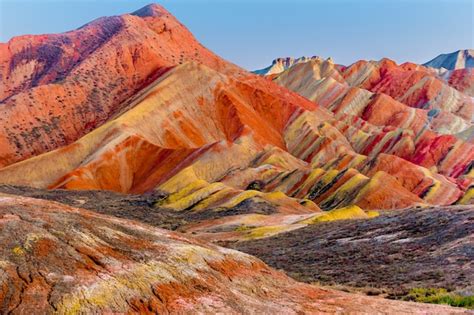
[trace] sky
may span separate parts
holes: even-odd
[[[294,57],[318,55],[325,58],[332,57],[335,62],[348,65],[360,59],[375,60],[387,57],[401,63],[407,61],[424,63],[440,54],[474,47],[474,0],[292,0],[219,0],[165,0],[156,2],[161,4],[189,28],[201,43],[219,55],[249,70],[264,68],[275,58],[290,56]],[[15,35],[57,33],[74,29],[98,17],[122,14],[134,11],[154,0],[0,0],[0,42],[5,42]]]

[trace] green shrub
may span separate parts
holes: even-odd
[[[411,289],[407,295],[403,297],[404,300],[420,302],[426,303],[441,304],[445,304],[458,307],[463,307],[467,308],[472,309],[474,308],[474,296],[462,296],[455,293],[450,292],[443,288],[415,288]]]
[[[259,180],[254,180],[247,186],[246,190],[251,190],[262,191],[265,185],[265,183],[263,181]]]

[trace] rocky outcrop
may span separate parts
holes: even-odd
[[[269,75],[267,76],[279,74],[294,65],[298,63],[302,63],[306,62],[310,60],[323,60],[318,56],[314,56],[310,57],[302,56],[304,57],[296,58],[288,57],[282,58],[278,58],[272,61],[272,65],[263,69],[252,71],[256,74],[261,75]]]

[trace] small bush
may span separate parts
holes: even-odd
[[[252,181],[247,187],[246,190],[251,190],[262,191],[265,185],[265,183],[263,181],[259,180],[254,180],[256,181]]]
[[[458,307],[463,307],[467,308],[472,309],[474,308],[474,296],[463,296],[450,292],[443,288],[414,288],[416,289],[411,289],[407,295],[402,298],[405,300],[419,302],[427,303],[440,304],[445,304]]]
[[[252,227],[245,225],[242,225],[238,226],[235,230],[235,231],[242,232],[247,231],[252,229]]]

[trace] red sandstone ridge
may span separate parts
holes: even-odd
[[[241,77],[248,76],[242,69],[223,60],[198,43],[189,31],[161,6],[151,5],[131,14],[97,19],[76,30],[60,34],[16,37],[0,46],[0,105],[0,167],[67,145],[126,109],[133,96],[151,82],[174,66],[191,61],[204,65],[223,74]],[[261,84],[263,89],[276,90],[266,80],[253,78],[261,83],[252,82],[252,86]],[[284,96],[297,99],[301,106],[314,107],[295,96]],[[279,94],[289,94],[280,90]]]

